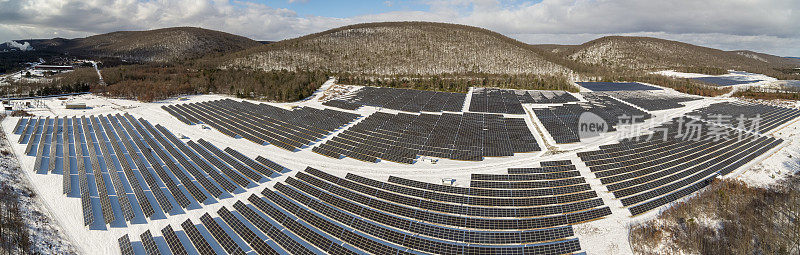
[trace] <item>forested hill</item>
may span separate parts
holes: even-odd
[[[261,43],[244,37],[218,31],[191,27],[176,27],[144,31],[123,31],[91,36],[85,38],[69,39],[58,38],[45,40],[32,40],[28,41],[35,50],[29,54],[34,54],[39,51],[58,52],[81,57],[94,58],[109,58],[123,60],[129,62],[149,63],[153,62],[162,63],[186,60],[242,50],[261,45]],[[26,41],[21,39],[20,44]]]
[[[452,73],[529,74],[562,74],[572,72],[564,67],[549,61],[525,44],[489,30],[462,25],[422,22],[390,22],[361,24],[342,27],[293,39],[276,42],[214,59],[220,65],[228,67],[249,68],[265,70],[296,69],[313,69],[364,74],[391,75],[424,75]]]
[[[761,73],[786,79],[783,69],[800,66],[800,62],[794,59],[781,57],[749,51],[725,51],[681,42],[648,37],[607,36],[578,45],[533,45],[535,47],[561,57],[566,60],[586,65],[591,65],[609,69],[616,69],[645,70],[649,71],[670,69],[685,70],[707,70],[711,69],[726,70],[733,69]]]

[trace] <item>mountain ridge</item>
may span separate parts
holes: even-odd
[[[530,49],[529,45],[486,29],[455,24],[424,22],[385,22],[357,24],[346,26],[272,43],[230,54],[214,60],[222,66],[229,67],[269,70],[298,68],[305,69],[322,69],[337,72],[348,72],[387,75],[422,74],[429,75],[448,73],[496,73],[511,74],[530,73],[535,74],[572,73],[569,69],[547,60],[537,52]]]
[[[219,31],[193,27],[173,27],[141,31],[120,31],[72,39],[59,38],[47,39],[20,40],[16,42],[30,42],[35,51],[47,51],[65,53],[80,57],[114,58],[129,62],[141,62],[146,63],[150,62],[161,63],[206,57],[210,54],[231,52],[261,45],[261,43],[248,38]]]
[[[705,68],[712,67],[728,70],[732,69],[756,72],[775,75],[780,75],[777,69],[800,65],[800,61],[793,59],[745,50],[726,51],[682,42],[651,37],[613,36],[606,36],[578,45],[558,45],[548,44],[532,46],[578,63],[603,66],[609,68],[622,68],[644,70],[659,70],[681,68]]]
[[[279,41],[257,41],[223,32],[193,27],[179,27],[140,31],[121,31],[74,39],[55,38],[16,41],[20,43],[29,42],[36,51],[50,51],[88,57],[115,58],[128,62],[143,63],[171,63],[191,60],[205,68],[261,70],[295,70],[299,69],[384,76],[399,75],[486,74],[566,75],[573,77],[601,77],[611,72],[645,72],[670,69],[685,70],[699,69],[738,70],[765,74],[781,79],[797,78],[791,69],[800,66],[800,59],[782,57],[746,50],[726,51],[682,42],[651,37],[607,36],[576,45],[540,44],[528,44],[490,30],[466,25],[430,22],[379,22],[350,25]]]

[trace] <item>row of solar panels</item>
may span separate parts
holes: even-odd
[[[396,114],[377,112],[312,150],[320,154],[334,158],[349,157],[368,162],[375,162],[379,159],[408,164],[412,164],[418,155],[462,160],[477,161],[484,157],[511,156],[515,153],[537,151],[541,149],[522,118],[505,118],[499,115],[473,113],[455,114],[445,113],[440,115],[428,114],[415,115],[402,113]]]
[[[680,129],[686,132],[688,123],[674,120],[656,128],[655,139],[646,139],[648,135],[611,145],[603,146],[599,151],[583,152],[578,154],[595,175],[634,215],[643,213],[681,198],[709,184],[714,177],[727,174],[749,162],[780,144],[782,140],[770,137],[749,135],[741,138],[733,137],[717,140],[712,132],[701,133],[697,139],[675,139]],[[666,140],[661,139],[663,132],[667,132]],[[733,133],[729,128],[726,132]]]
[[[713,104],[693,111],[687,114],[691,116],[698,116],[701,120],[709,122],[722,122],[720,124],[736,128],[751,129],[754,125],[758,127],[758,132],[765,133],[793,120],[800,116],[800,110],[776,106],[761,104],[741,102],[723,102]],[[740,117],[744,117],[744,121],[740,123]],[[744,125],[742,128],[740,124]]]
[[[611,96],[615,98],[635,105],[648,111],[654,111],[681,108],[686,106],[680,103],[701,99],[702,97],[677,95],[672,95],[660,92],[655,92],[647,90],[640,90],[638,91],[619,91],[599,92],[598,94]]]
[[[187,209],[202,203],[209,203],[224,196],[223,190],[232,193],[240,187],[245,188],[277,173],[285,171],[283,166],[259,156],[255,161],[230,148],[226,148],[224,152],[202,139],[197,144],[191,141],[184,143],[160,125],[153,126],[143,119],[136,119],[129,115],[118,115],[44,118],[20,118],[13,132],[20,135],[19,142],[27,144],[25,154],[36,157],[33,170],[40,174],[63,174],[63,192],[69,196],[80,196],[82,205],[85,225],[94,225],[96,216],[108,224],[117,220],[129,221],[142,214],[145,218],[161,217],[159,211],[167,214],[178,208]],[[93,201],[99,204],[100,212],[94,210]]]
[[[290,151],[297,150],[312,143],[360,117],[360,115],[327,109],[321,110],[305,107],[292,110],[286,110],[264,104],[253,104],[245,101],[241,102],[227,99],[207,102],[162,106],[163,109],[186,124],[206,124],[231,137],[241,137],[258,144],[268,143]]]
[[[347,100],[337,99],[332,99],[334,100],[329,100],[322,103],[323,105],[348,110],[356,110],[362,106],[361,104],[353,102],[351,102]]]
[[[539,120],[548,132],[555,142],[560,144],[580,142],[579,131],[580,118],[582,114],[586,112],[593,113],[601,118],[608,124],[607,129],[608,132],[617,130],[615,128],[620,122],[620,117],[627,116],[629,117],[628,121],[642,122],[651,117],[651,115],[645,112],[607,96],[597,93],[581,93],[587,102],[565,104],[546,108],[534,108],[533,110]]]
[[[184,231],[171,238],[175,232],[169,227],[162,230],[164,238],[152,243],[149,232],[142,234],[140,245],[133,246],[126,235],[119,239],[122,252],[156,247],[150,250],[169,250],[176,254],[193,253],[210,254],[214,252],[270,254],[276,253],[305,254],[319,253],[332,254],[476,254],[499,253],[568,254],[580,251],[580,245],[572,230],[571,225],[601,218],[611,214],[599,199],[589,207],[546,210],[541,206],[526,207],[506,206],[483,206],[461,205],[426,199],[419,192],[458,187],[430,184],[423,188],[416,188],[422,183],[393,184],[351,175],[346,178],[337,177],[313,168],[308,168],[303,172],[298,172],[296,176],[263,191],[262,196],[252,195],[245,201],[238,201],[233,206],[235,212],[224,207],[217,212],[219,218],[214,218],[209,214],[203,215],[200,226],[188,220],[182,224]],[[464,206],[463,213],[444,209]],[[517,212],[512,216],[492,212]]]
[[[518,114],[525,114],[521,104],[524,103],[547,104],[556,104],[579,101],[572,95],[564,91],[534,91],[486,88],[474,88],[471,97],[469,110],[473,112],[499,113]]]
[[[378,87],[362,87],[353,93],[344,97],[332,100],[326,101],[323,105],[331,106],[344,109],[353,110],[365,105],[409,112],[440,112],[444,111],[455,112],[461,112],[467,94],[462,93],[440,92],[408,89],[402,89]]]
[[[719,86],[729,86],[759,82],[763,80],[752,79],[748,78],[741,78],[734,76],[722,77],[714,76],[709,77],[702,77],[690,78],[692,79]]]

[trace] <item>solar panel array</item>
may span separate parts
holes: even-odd
[[[440,112],[444,111],[455,112],[461,112],[467,94],[462,93],[439,92],[419,90],[376,87],[363,87],[351,93],[336,99],[327,101],[322,104],[343,109],[354,110],[363,106],[371,106],[410,112]]]
[[[741,140],[734,136],[717,140],[715,132],[702,132],[694,139],[675,138],[681,132],[687,132],[690,122],[674,120],[656,128],[651,140],[649,134],[615,144],[603,146],[596,151],[578,153],[578,155],[616,198],[620,199],[623,205],[628,208],[633,215],[641,214],[677,200],[706,186],[717,176],[726,175],[780,144],[783,140],[764,136],[744,135]],[[723,131],[728,134],[735,134],[734,130],[726,127]]]
[[[650,118],[650,114],[605,95],[598,93],[581,93],[588,102],[572,103],[544,108],[534,108],[533,110],[540,121],[556,143],[562,144],[567,143],[575,143],[580,142],[578,129],[580,115],[585,112],[590,112],[596,114],[609,124],[608,131],[615,131],[615,127],[619,123],[619,116],[638,116],[634,121],[641,122]]]
[[[523,103],[536,104],[558,104],[579,101],[573,95],[564,91],[545,91],[523,90],[500,89],[492,88],[474,88],[472,92],[469,111],[474,112],[497,113],[520,114],[524,114],[525,112],[521,104]]]
[[[363,106],[362,105],[358,103],[352,102],[346,100],[338,99],[332,99],[334,100],[329,100],[322,103],[323,105],[342,109],[351,110],[356,110]]]
[[[763,80],[753,80],[748,78],[746,79],[740,79],[736,77],[697,77],[692,79],[712,84],[720,86],[730,86],[743,84],[754,83],[762,81]]]
[[[158,248],[158,247],[149,229],[143,233],[140,236],[141,241],[147,254],[148,255],[160,255],[162,254]]]
[[[615,98],[632,104],[649,111],[654,111],[681,108],[686,106],[680,103],[702,99],[702,97],[676,95],[672,95],[660,92],[646,91],[613,91],[611,92],[598,92],[598,94],[611,96]]]
[[[418,115],[402,113],[396,114],[377,112],[324,143],[312,149],[316,153],[335,158],[346,156],[366,162],[375,162],[379,159],[406,164],[412,164],[418,155],[460,160],[479,161],[486,157],[511,156],[515,153],[539,151],[539,147],[523,118],[506,118],[500,115],[475,113],[453,114],[449,113],[437,114],[422,114]]]
[[[133,247],[132,247],[130,239],[128,234],[124,235],[118,239],[118,242],[120,249],[122,255],[135,255]]]
[[[71,174],[72,176],[71,167],[71,158],[73,154],[73,150],[71,149],[72,143],[70,140],[72,132],[70,122],[68,117],[64,117],[62,121],[63,126],[62,141],[62,154],[61,158],[62,164],[63,189],[63,194],[69,194],[72,192],[71,187]],[[24,135],[21,135],[20,138],[24,138]],[[13,133],[17,134],[16,129]],[[20,120],[24,120],[24,118],[20,118]],[[29,122],[32,120],[28,120]]]
[[[166,227],[162,229],[162,234],[166,241],[171,251],[175,255],[188,255],[188,253],[178,237],[173,229],[171,225],[167,225]]]
[[[328,109],[323,110],[307,107],[300,107],[293,110],[287,110],[265,104],[254,104],[249,102],[226,99],[197,103],[181,104],[162,106],[163,109],[181,121],[187,124],[206,124],[231,137],[241,137],[258,144],[268,143],[293,152],[304,147],[357,119],[360,115]]]
[[[663,90],[657,87],[650,86],[635,82],[575,82],[579,85],[592,91],[598,92],[599,91],[629,91],[652,90]]]
[[[204,255],[212,255],[216,254],[212,247],[199,231],[193,222],[189,219],[188,219],[182,223],[181,226],[184,231],[190,240],[193,246],[198,252],[199,254]]]
[[[766,133],[776,128],[797,118],[800,114],[800,110],[776,106],[761,104],[741,102],[723,102],[714,104],[692,111],[686,115],[696,116],[705,121],[716,121],[717,116],[726,116],[725,121],[728,126],[738,128],[740,124],[738,118],[744,116],[744,128],[748,129],[754,126],[752,124],[757,124],[759,133]],[[756,117],[762,118],[754,123]]]
[[[211,246],[221,247],[226,253],[242,254],[251,250],[258,254],[364,254],[496,254],[501,253],[528,254],[568,254],[580,252],[581,248],[571,225],[606,217],[612,212],[583,181],[573,186],[581,186],[569,192],[568,186],[527,189],[504,189],[446,186],[393,177],[387,183],[350,174],[344,179],[310,167],[305,171],[263,190],[260,196],[253,194],[246,200],[236,201],[232,210],[224,206],[217,211],[217,218],[208,213],[199,218],[202,224],[196,225],[189,219],[181,225],[193,245],[184,245],[191,254],[195,248],[199,254],[212,254],[200,250],[209,250]],[[569,174],[575,170],[570,161],[543,162],[537,173],[525,174],[511,173],[490,178],[495,182],[521,182],[516,179],[525,176],[537,176],[535,181],[553,181],[540,174],[551,174],[553,178],[562,178],[555,173]],[[553,201],[552,197],[567,197],[587,191],[593,194],[582,199]],[[202,236],[197,228],[208,229],[209,236]],[[475,175],[483,180],[487,176]]]
[[[222,190],[232,193],[237,189],[246,189],[253,181],[257,183],[287,170],[273,161],[260,156],[254,160],[231,148],[220,149],[200,138],[199,145],[191,141],[184,143],[161,125],[153,126],[144,119],[136,119],[131,115],[116,115],[51,118],[23,118],[14,129],[20,137],[19,141],[30,148],[31,155],[37,158],[34,168],[40,174],[63,174],[63,193],[69,196],[80,195],[84,225],[95,225],[95,218],[103,218],[103,224],[110,224],[118,220],[131,221],[136,217],[136,208],[140,208],[145,218],[151,218],[160,210],[169,215],[174,208],[179,207],[188,210],[202,204],[227,197]],[[99,210],[94,210],[94,203],[99,204]],[[73,184],[79,188],[73,191]],[[133,190],[131,195],[125,190]]]

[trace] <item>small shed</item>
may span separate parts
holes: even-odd
[[[85,103],[79,102],[71,102],[66,104],[66,109],[86,109],[87,107]]]

